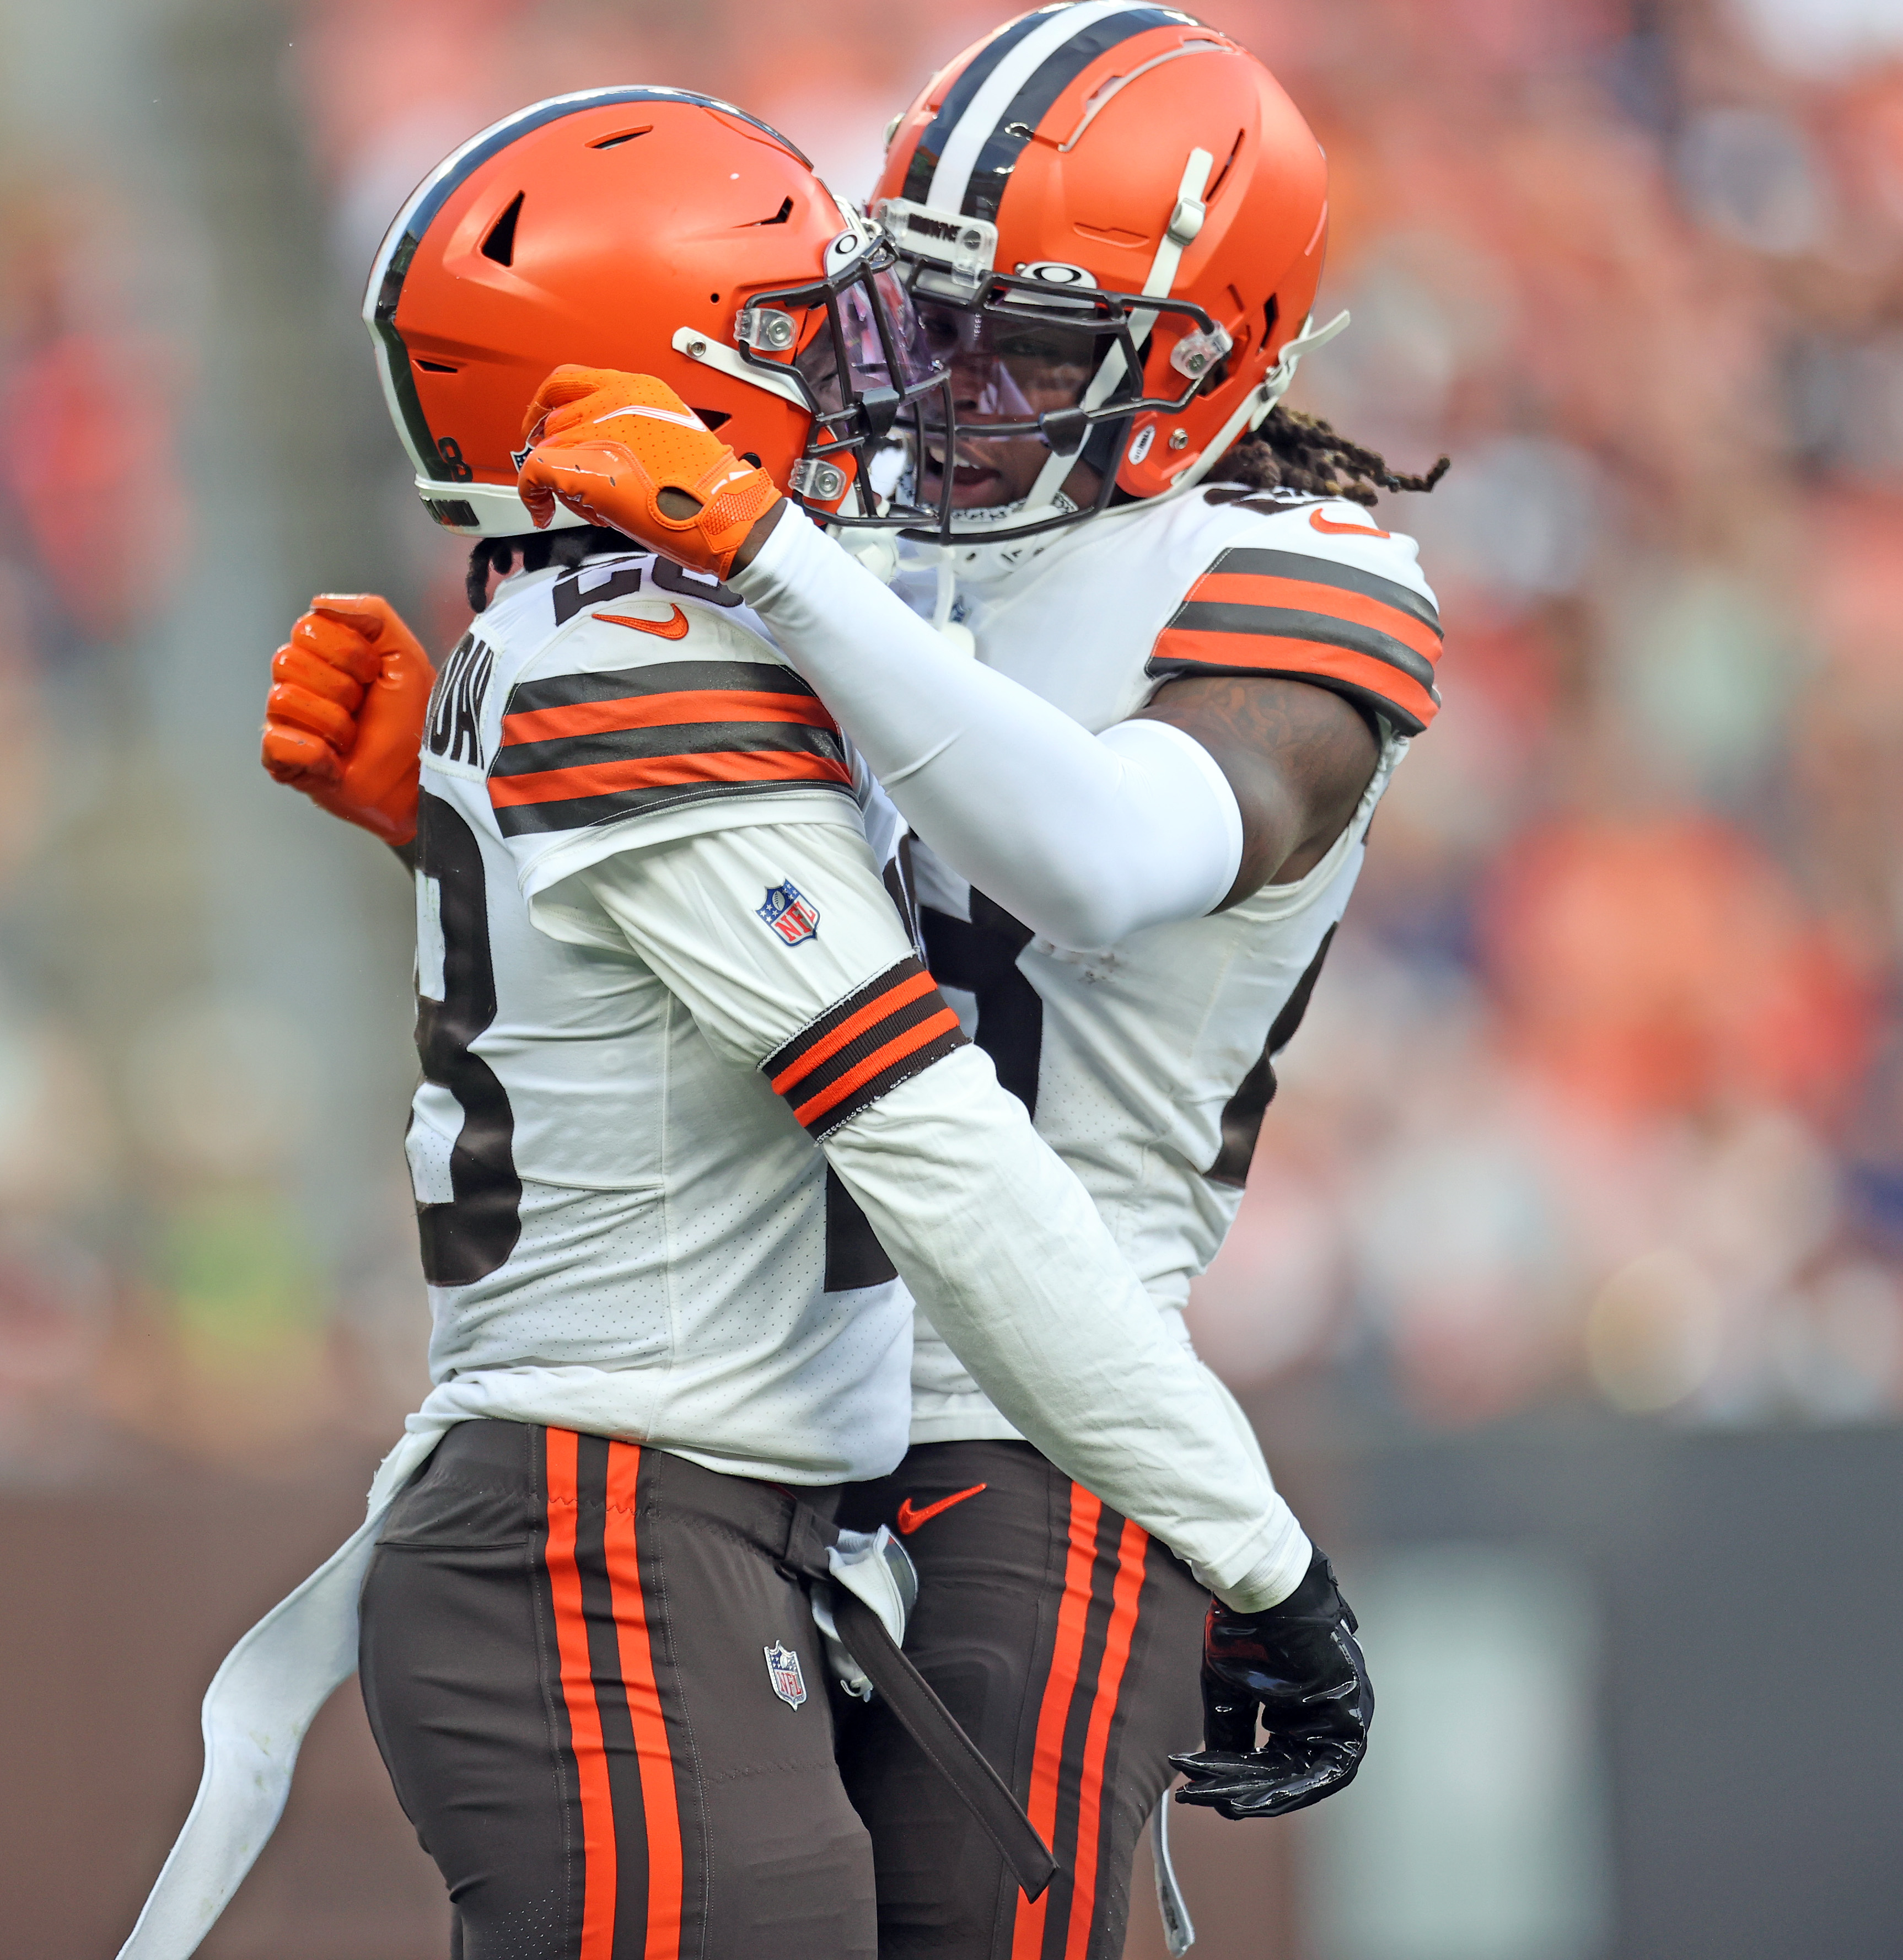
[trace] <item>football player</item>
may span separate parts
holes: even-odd
[[[896,591],[784,503],[758,520],[727,578],[827,704],[910,826],[908,857],[931,970],[1047,1138],[1078,1173],[1177,1338],[1183,1303],[1233,1217],[1282,1046],[1295,1032],[1360,870],[1369,820],[1411,740],[1434,719],[1441,631],[1413,544],[1367,514],[1377,490],[1433,485],[1411,478],[1279,406],[1310,330],[1328,226],[1325,163],[1311,131],[1259,61],[1184,14],[1085,0],[1020,16],[948,65],[896,123],[872,210],[909,260],[908,281],[952,386],[901,409],[898,505],[928,509]],[[1018,1897],[1002,1864],[892,1741],[891,1712],[875,1703],[847,1738],[848,1783],[878,1851],[883,1951],[1026,1960],[1120,1951],[1132,1846],[1195,1714],[1179,1698],[1195,1600],[1173,1565],[1033,1449],[944,1345],[922,1303],[915,1328],[912,1449],[884,1486],[849,1494],[849,1516],[905,1532],[922,1582],[908,1650],[1052,1838],[1061,1873],[1045,1898]],[[574,368],[550,377],[523,495],[667,549],[639,482],[673,482],[639,427],[605,441],[614,408],[644,382]],[[1181,1796],[1237,1816],[1278,1815],[1340,1787],[1344,1763],[1290,1783],[1255,1753],[1255,1628],[1217,1602],[1205,1627],[1204,1740]],[[1319,1556],[1296,1601],[1325,1643],[1345,1624],[1328,1564]]]
[[[1121,1538],[1138,1586],[1152,1530],[1251,1631],[1231,1701],[1271,1706],[1294,1685],[1327,1703],[1243,1761],[1296,1795],[1352,1771],[1368,1708],[1359,1655],[1239,1411],[1157,1315],[1080,1186],[1037,1136],[921,967],[879,870],[878,807],[830,716],[722,579],[787,482],[843,481],[906,404],[942,390],[883,239],[835,203],[783,139],[729,107],[668,89],[622,88],[543,103],[473,139],[425,181],[391,230],[366,301],[391,409],[439,518],[527,560],[438,676],[387,609],[331,608],[281,657],[267,746],[273,765],[415,858],[420,1086],[408,1141],[434,1317],[431,1394],[380,1477],[365,1528],[235,1651],[208,1696],[206,1780],[128,1953],[189,1952],[269,1832],[304,1720],[345,1664],[361,1580],[361,1670],[373,1726],[403,1803],[450,1884],[461,1949],[584,1955],[870,1953],[873,1854],[835,1765],[807,1583],[843,1678],[952,1759],[962,1742],[885,1635],[903,1564],[829,1522],[839,1484],[889,1472],[905,1449],[913,1300],[1019,1433],[1130,1520]],[[593,425],[606,438],[639,426],[664,557],[577,523],[534,541],[516,484],[521,407],[557,345],[680,378],[625,384]],[[778,316],[753,344],[781,354],[772,385],[706,358],[736,309]],[[1042,1884],[968,1763],[951,1776],[1033,1895]],[[427,687],[420,784],[410,763]]]

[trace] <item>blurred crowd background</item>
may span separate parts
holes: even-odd
[[[1195,1303],[1198,1341],[1259,1416],[1274,1457],[1363,1599],[1385,1715],[1364,1787],[1310,1819],[1240,1838],[1190,1827],[1182,1850],[1211,1960],[1587,1960],[1615,1955],[1894,1955],[1902,1904],[1882,1831],[1903,1707],[1882,1678],[1903,1406],[1903,0],[1224,0],[1202,11],[1265,58],[1313,122],[1331,160],[1332,233],[1321,309],[1354,326],[1304,368],[1294,399],[1409,470],[1454,458],[1433,495],[1386,499],[1382,521],[1418,535],[1447,629],[1444,710],[1380,811],[1362,885],[1265,1126],[1240,1223]],[[254,756],[268,657],[313,589],[386,590],[443,651],[462,629],[461,552],[417,507],[378,401],[357,310],[371,250],[413,182],[475,129],[537,96],[617,80],[669,81],[727,95],[785,130],[843,195],[870,189],[884,126],[936,66],[1001,17],[968,1],[0,0],[0,1543],[2,1956],[105,1954],[122,1936],[196,1777],[195,1699],[228,1640],[342,1535],[370,1466],[422,1389],[424,1317],[399,1138],[410,1084],[408,886],[387,853],[266,783]],[[324,1718],[286,1829],[208,1953],[399,1960],[441,1951],[441,1908],[345,1698]],[[1140,1896],[1131,1955],[1163,1950]]]

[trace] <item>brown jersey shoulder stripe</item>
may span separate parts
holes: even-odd
[[[760,1064],[772,1086],[813,1135],[820,1138],[966,1042],[956,1017],[919,960],[909,956],[837,1002]]]
[[[1253,548],[1226,550],[1194,584],[1158,638],[1145,668],[1150,677],[1252,673],[1307,680],[1327,687],[1389,718],[1408,733],[1418,733],[1433,720],[1441,704],[1434,680],[1443,638],[1436,609],[1420,593],[1360,568],[1305,553]]]
[[[1434,661],[1390,632],[1338,615],[1262,603],[1253,598],[1243,603],[1226,600],[1192,600],[1182,606],[1166,632],[1195,635],[1250,636],[1270,640],[1314,642],[1338,646],[1393,667],[1425,689],[1434,684]]]
[[[1255,675],[1294,679],[1328,688],[1369,711],[1386,718],[1405,735],[1418,734],[1434,719],[1440,705],[1437,691],[1425,689],[1385,662],[1324,642],[1286,640],[1255,640],[1232,635],[1179,633],[1161,635],[1144,669],[1152,679],[1169,679],[1197,676]]]
[[[735,689],[679,689],[664,693],[624,695],[585,702],[506,713],[501,726],[504,747],[516,747],[568,737],[611,733],[627,730],[728,722],[791,722],[823,729],[836,725],[816,697]]]
[[[844,763],[825,757],[771,750],[702,753],[630,760],[557,771],[513,780],[492,779],[489,790],[498,826],[504,836],[572,829],[718,797],[817,788],[851,796],[851,774]]]
[[[492,790],[510,781],[543,778],[574,768],[639,759],[659,760],[715,752],[777,752],[808,755],[843,763],[843,749],[831,723],[823,727],[737,718],[608,730],[527,743],[504,744],[491,768]]]
[[[1339,561],[1308,553],[1255,548],[1235,548],[1221,552],[1206,576],[1261,576],[1290,580],[1361,596],[1409,614],[1439,637],[1440,630],[1437,609],[1427,599],[1405,585]]]
[[[852,778],[838,728],[807,685],[783,667],[762,662],[660,661],[644,667],[555,676],[517,686],[504,705],[501,743],[490,767],[488,788],[499,826],[506,836],[582,828],[710,798],[817,787],[851,794]]]
[[[660,660],[635,668],[565,674],[518,682],[511,690],[504,709],[505,718],[519,713],[635,696],[701,691],[733,691],[814,698],[813,688],[788,667],[773,662],[695,660]]]
[[[1439,626],[1378,597],[1306,580],[1262,574],[1239,574],[1216,571],[1197,581],[1171,624],[1208,623],[1212,609],[1231,609],[1236,616],[1230,630],[1269,633],[1279,629],[1272,624],[1247,616],[1255,612],[1293,612],[1315,619],[1333,620],[1411,652],[1419,663],[1411,670],[1430,682],[1443,648]],[[1201,611],[1206,617],[1199,622],[1192,616]]]

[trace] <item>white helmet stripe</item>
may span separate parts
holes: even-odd
[[[1117,14],[1130,11],[1130,0],[1080,0],[1079,4],[1053,11],[1049,18],[1015,46],[994,68],[948,135],[924,202],[940,212],[962,211],[973,166],[1006,111],[1041,65],[1082,30]]]

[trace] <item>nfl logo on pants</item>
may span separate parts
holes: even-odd
[[[763,1649],[769,1677],[776,1694],[791,1707],[797,1708],[807,1697],[798,1654],[775,1643]]]
[[[789,880],[766,889],[765,903],[756,909],[758,916],[788,946],[797,944],[816,937],[819,916],[816,906]]]

